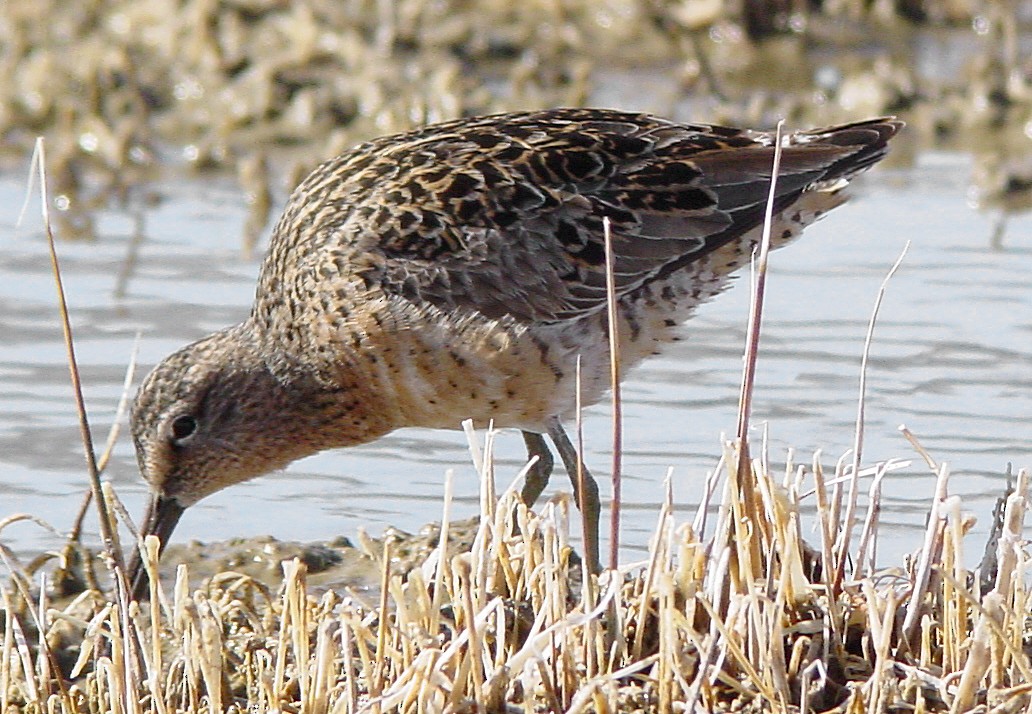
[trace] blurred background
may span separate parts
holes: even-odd
[[[125,370],[138,333],[141,371],[186,342],[245,318],[269,228],[288,192],[316,163],[368,138],[458,116],[572,104],[646,110],[675,119],[770,128],[783,117],[793,129],[895,113],[909,124],[886,163],[857,183],[855,200],[812,228],[798,244],[775,254],[754,414],[757,441],[766,436],[771,463],[790,471],[821,449],[828,470],[853,444],[860,354],[880,281],[909,240],[911,249],[889,289],[872,351],[865,464],[896,457],[915,461],[885,481],[886,550],[895,555],[916,548],[935,477],[896,429],[906,422],[935,459],[951,464],[954,491],[979,520],[973,532],[984,535],[1009,466],[1032,466],[1032,221],[1032,2],[980,0],[484,0],[316,0],[7,1],[0,8],[0,516],[25,511],[69,529],[87,484],[42,229],[30,216],[17,228],[35,138],[45,137],[50,199],[95,438],[100,445],[113,424]],[[476,513],[476,481],[461,434],[411,430],[354,450],[327,453],[205,501],[187,515],[176,537],[213,539],[269,533],[285,538],[320,539],[394,526],[412,530],[439,515],[444,470],[456,468],[463,515]],[[748,299],[747,278],[691,321],[687,339],[638,371],[626,385],[626,557],[643,553],[670,467],[680,512],[689,515],[720,452],[720,436],[734,429]],[[106,472],[136,514],[145,496],[128,438],[121,436]],[[609,411],[603,404],[587,412],[588,462],[603,481],[609,464]],[[60,539],[34,524],[0,528],[0,541],[23,552],[54,546]],[[518,435],[499,440],[499,482],[507,486],[523,459]],[[559,474],[549,494],[569,490]]]

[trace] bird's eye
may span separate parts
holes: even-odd
[[[178,416],[171,421],[170,428],[170,437],[173,443],[181,443],[196,432],[198,425],[197,419],[191,415],[186,414]]]

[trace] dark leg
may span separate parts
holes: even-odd
[[[600,506],[598,485],[580,458],[558,419],[553,419],[549,425],[549,434],[569,475],[578,506],[581,511],[584,524],[585,556],[590,571],[597,574],[601,570],[599,558],[599,530]],[[583,494],[581,487],[583,481]]]
[[[528,507],[533,506],[547,485],[554,465],[553,456],[543,436],[537,433],[524,431],[522,433],[528,453],[528,458],[538,457],[536,462],[527,473],[521,495],[523,501]]]

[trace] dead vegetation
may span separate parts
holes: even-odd
[[[421,566],[401,571],[388,539],[379,553],[380,591],[308,593],[305,567],[296,560],[283,563],[283,580],[274,588],[243,575],[226,572],[192,591],[183,565],[169,593],[154,586],[150,603],[128,603],[113,594],[87,590],[60,607],[50,600],[49,576],[14,570],[5,587],[0,703],[4,712],[149,712],[288,711],[320,712],[547,711],[1022,711],[1030,704],[1028,559],[1022,533],[1028,486],[1027,472],[1020,473],[1002,508],[989,565],[979,569],[965,562],[965,517],[957,498],[949,495],[949,469],[940,466],[925,539],[909,564],[877,569],[870,563],[878,538],[878,485],[898,463],[880,463],[854,474],[847,457],[829,474],[817,459],[774,476],[764,458],[753,459],[747,472],[754,506],[734,487],[737,452],[729,442],[692,523],[675,522],[669,481],[646,563],[629,564],[586,583],[569,534],[569,503],[550,503],[539,514],[527,511],[511,488],[481,514],[471,549],[450,549],[447,500],[439,546]],[[803,498],[817,501],[814,546],[807,545],[800,513]],[[863,510],[851,516],[849,492],[866,483],[871,497]],[[494,490],[489,453],[481,479],[486,493]]]

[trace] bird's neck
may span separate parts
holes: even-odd
[[[372,441],[403,425],[402,410],[397,401],[395,391],[386,381],[384,371],[368,357],[378,349],[372,336],[344,339],[329,325],[310,320],[304,331],[295,331],[287,343],[281,335],[267,333],[254,325],[250,327],[261,354],[268,355],[264,365],[276,381],[281,403],[289,416],[305,426],[308,435],[306,446],[311,453],[327,449],[352,446]]]

